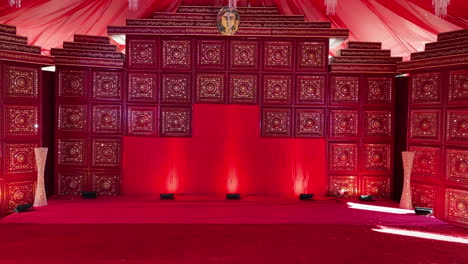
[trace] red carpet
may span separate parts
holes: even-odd
[[[468,233],[466,229],[445,223],[435,218],[368,211],[348,208],[346,201],[337,202],[333,200],[319,201],[301,201],[264,197],[248,197],[240,201],[226,201],[216,197],[180,197],[175,201],[165,201],[151,200],[147,197],[123,197],[103,198],[96,200],[51,200],[49,206],[28,213],[14,214],[0,220],[0,249],[2,257],[0,263],[194,263],[394,263],[468,263],[468,248],[466,244],[382,233],[374,231],[378,226],[392,226],[400,229],[421,231],[468,239]],[[396,206],[388,202],[376,202],[372,205]]]

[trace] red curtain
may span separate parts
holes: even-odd
[[[452,0],[448,8],[448,17],[440,18],[433,15],[432,0],[339,0],[335,16],[326,16],[323,0],[239,0],[238,6],[277,6],[283,14],[305,14],[307,21],[331,21],[334,28],[350,28],[350,40],[371,41],[378,41],[383,42],[383,48],[392,50],[392,55],[408,57],[411,52],[422,51],[426,42],[436,41],[436,33],[447,31],[468,28],[468,6],[465,0]],[[135,12],[127,12],[127,0],[22,0],[22,7],[18,9],[9,7],[7,0],[0,0],[0,23],[10,24],[18,26],[18,33],[29,37],[30,44],[42,46],[45,52],[53,47],[61,47],[63,41],[71,41],[74,33],[97,35],[106,35],[107,25],[125,25],[125,18],[137,18],[148,17],[154,11],[175,11],[179,5],[225,5],[228,0],[140,0],[140,9]]]

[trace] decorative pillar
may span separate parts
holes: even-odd
[[[37,180],[35,196],[34,205],[36,207],[42,206],[46,206],[47,205],[47,201],[44,182],[44,177],[45,165],[47,156],[48,148],[36,148],[34,149],[35,153],[36,162],[37,170]]]
[[[410,183],[411,179],[411,175],[415,153],[416,152],[407,151],[403,151],[402,154],[403,165],[404,171],[404,180],[402,193],[400,203],[400,208],[405,209],[413,209],[412,201],[411,196],[411,188]]]

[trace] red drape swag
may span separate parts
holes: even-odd
[[[350,40],[369,41],[378,41],[383,42],[383,48],[392,50],[392,55],[408,57],[411,52],[422,51],[424,47],[424,43],[436,40],[436,34],[440,32],[468,28],[468,6],[465,0],[452,0],[448,8],[448,17],[440,18],[433,15],[432,0],[339,0],[335,16],[326,16],[323,0],[239,0],[238,6],[277,6],[283,14],[305,14],[307,21],[331,21],[334,28],[350,28]],[[23,0],[21,9],[11,8],[6,0],[0,0],[0,23],[10,24],[18,26],[18,33],[29,37],[30,44],[42,46],[45,52],[53,47],[60,47],[62,42],[72,40],[74,34],[106,35],[107,25],[124,25],[126,18],[134,18],[147,17],[154,11],[174,12],[179,5],[225,5],[228,0],[140,0],[140,10],[133,12],[127,11],[127,0]]]

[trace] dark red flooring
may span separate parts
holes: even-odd
[[[358,210],[349,208],[345,201],[337,202],[333,200],[305,202],[293,200],[248,197],[240,201],[226,201],[215,198],[180,198],[175,201],[152,201],[147,198],[116,197],[93,200],[51,200],[49,206],[28,213],[14,214],[0,220],[0,263],[206,263],[428,263],[468,263],[468,244],[382,233],[372,230],[384,226],[468,239],[468,233],[466,229],[445,223],[435,218]],[[378,202],[373,205],[396,206],[387,202]]]

